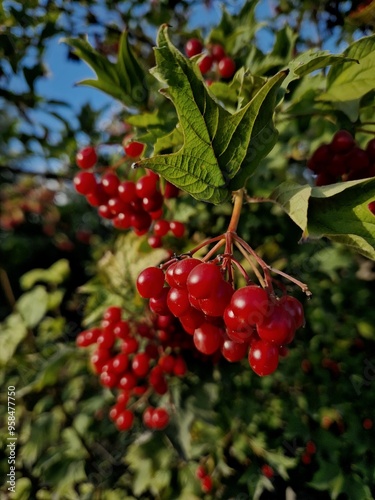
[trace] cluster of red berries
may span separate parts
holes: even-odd
[[[188,40],[185,46],[185,54],[190,58],[202,54],[198,64],[201,73],[205,75],[216,70],[218,76],[225,79],[229,79],[233,77],[236,69],[236,65],[233,59],[227,55],[223,46],[219,44],[211,44],[205,48],[200,40],[196,38],[193,38]],[[211,83],[213,81],[208,79],[207,83]]]
[[[183,377],[188,369],[183,354],[187,350],[192,350],[192,342],[185,335],[177,321],[172,315],[158,316],[151,318],[149,322],[131,322],[122,319],[122,309],[116,306],[112,306],[106,309],[99,327],[94,327],[81,332],[76,339],[76,344],[80,347],[97,346],[91,355],[91,364],[94,370],[100,377],[101,384],[117,392],[115,405],[110,409],[109,415],[119,430],[124,431],[132,427],[136,411],[140,416],[145,426],[151,429],[163,429],[168,425],[170,416],[167,407],[150,405],[150,398],[156,400],[168,392],[169,382],[173,377]]]
[[[258,285],[250,284],[237,290],[225,279],[222,269],[215,261],[203,262],[198,259],[184,256],[185,258],[173,258],[162,267],[150,267],[141,272],[137,280],[137,289],[141,296],[148,299],[150,309],[157,314],[172,314],[178,318],[185,331],[193,337],[195,347],[203,354],[210,355],[220,352],[224,358],[231,362],[239,361],[247,355],[251,367],[260,377],[274,373],[278,365],[280,355],[286,355],[286,345],[292,342],[296,330],[304,324],[304,315],[301,303],[293,297],[286,295],[279,298]]]
[[[199,465],[196,470],[196,477],[200,480],[201,484],[202,491],[205,493],[209,493],[212,489],[213,485],[213,481],[211,475],[208,474],[206,469],[203,465]]]
[[[311,463],[312,457],[316,452],[316,446],[314,442],[310,440],[306,444],[305,448],[301,456],[301,460],[303,464],[308,465]]]
[[[161,237],[170,230],[175,237],[182,237],[185,229],[182,223],[175,221],[169,222],[162,220],[164,200],[177,197],[179,192],[178,188],[167,182],[163,195],[160,188],[160,179],[158,174],[148,171],[135,182],[131,180],[121,181],[116,172],[109,170],[98,179],[93,171],[87,171],[94,167],[97,161],[96,149],[90,146],[79,151],[76,157],[76,164],[83,170],[74,176],[74,185],[77,192],[85,196],[89,204],[98,209],[98,214],[103,218],[112,222],[113,226],[118,229],[133,229],[137,235],[147,234],[154,220],[160,222],[149,239],[150,247],[157,248],[162,245]],[[138,158],[144,150],[144,144],[134,141],[125,146],[126,156],[132,159]]]
[[[315,182],[317,186],[328,185],[336,182],[363,179],[375,176],[375,139],[371,139],[367,144],[365,149],[359,147],[351,133],[345,130],[339,130],[334,136],[329,144],[323,144],[318,147],[307,162],[308,167],[316,176]]]

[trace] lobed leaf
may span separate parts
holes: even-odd
[[[119,100],[128,106],[142,107],[148,100],[148,88],[146,82],[146,75],[143,69],[138,62],[129,44],[128,34],[125,30],[121,36],[119,43],[119,49],[116,63],[112,62],[93,48],[86,39],[72,38],[64,38],[62,41],[73,48],[76,55],[88,64],[93,69],[96,74],[97,79],[89,79],[79,82],[80,85],[87,85],[98,89]]]
[[[375,178],[346,182],[320,187],[303,186],[291,183],[283,183],[271,194],[271,198],[281,206],[292,219],[303,231],[303,239],[315,239],[326,237],[334,241],[344,244],[359,253],[375,261],[375,217],[368,208],[368,204],[375,199]]]
[[[159,31],[157,47],[155,51],[157,64],[153,71],[154,76],[168,87],[162,90],[163,94],[172,101],[176,109],[183,138],[183,145],[179,151],[164,155],[158,155],[139,161],[135,165],[153,170],[161,174],[164,178],[198,199],[218,204],[229,198],[231,191],[243,186],[247,177],[252,174],[259,162],[270,150],[275,143],[277,134],[272,122],[277,92],[287,73],[282,72],[269,79],[243,108],[233,114],[224,109],[208,90],[193,62],[185,58],[169,41],[167,26],[163,26]]]

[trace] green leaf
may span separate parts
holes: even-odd
[[[375,260],[375,218],[368,208],[368,203],[375,199],[375,178],[339,183],[321,187],[300,186],[292,183],[283,183],[271,194],[271,198],[279,204],[302,230],[304,239],[310,238],[315,239],[325,237],[345,245],[371,259]]]
[[[5,366],[10,360],[13,356],[18,346],[27,335],[27,329],[25,324],[20,314],[14,313],[9,316],[6,319],[1,325],[0,346],[0,367]]]
[[[130,46],[128,38],[128,34],[125,30],[121,36],[119,43],[119,49],[117,62],[113,63],[107,58],[99,53],[90,45],[86,39],[68,38],[61,39],[63,42],[71,46],[76,54],[90,66],[96,74],[97,80],[87,79],[78,84],[91,86],[100,90],[123,102],[127,106],[141,107],[148,101],[148,88],[146,84],[146,75],[143,69],[138,62]]]
[[[326,51],[318,51],[314,49],[311,49],[299,55],[289,63],[288,68],[290,71],[282,86],[283,88],[287,88],[291,82],[318,70],[323,69],[329,66],[336,67],[340,67],[346,61],[351,61],[355,63],[357,62],[352,56],[338,55],[334,55]]]
[[[308,202],[311,195],[312,188],[309,185],[303,186],[290,182],[284,182],[271,194],[271,198],[282,207],[289,216],[303,231],[307,225],[307,218]]]
[[[43,269],[37,268],[30,271],[24,274],[20,279],[20,283],[23,290],[27,290],[33,287],[37,282],[41,282],[54,285],[58,285],[64,282],[69,275],[70,271],[69,262],[67,259],[61,259],[54,263],[51,267],[47,269]]]
[[[167,27],[163,26],[159,31],[156,58],[157,65],[153,72],[154,76],[169,87],[162,91],[175,105],[184,142],[183,147],[177,152],[165,155],[159,155],[139,161],[134,165],[152,169],[159,173],[165,178],[197,199],[217,204],[229,199],[230,191],[243,186],[246,178],[253,172],[263,157],[268,153],[275,143],[276,133],[272,121],[277,91],[287,73],[280,73],[269,79],[248,104],[232,115],[220,105],[208,91],[194,63],[183,56],[171,43],[168,37]]]
[[[315,473],[312,479],[308,484],[310,486],[315,489],[320,491],[324,491],[328,489],[333,481],[340,475],[340,469],[338,465],[329,463],[321,460],[319,469]]]
[[[21,315],[25,323],[28,327],[33,328],[39,323],[46,313],[48,309],[48,294],[44,286],[38,285],[33,290],[22,295],[17,302],[16,307],[18,311]]]
[[[343,52],[342,56],[352,59],[352,61],[333,66],[330,70],[327,77],[327,90],[317,98],[322,101],[330,101],[334,103],[336,108],[346,113],[353,122],[358,118],[360,99],[366,94],[375,88],[374,78],[375,70],[375,34],[361,39],[353,43]]]

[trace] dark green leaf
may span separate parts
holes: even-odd
[[[272,120],[277,91],[286,74],[280,73],[268,80],[251,101],[236,113],[231,114],[212,98],[193,63],[184,57],[171,43],[168,37],[167,27],[163,26],[159,32],[156,56],[157,65],[153,72],[156,78],[169,87],[162,92],[175,104],[181,130],[184,136],[184,145],[178,152],[166,155],[160,155],[140,161],[136,165],[155,170],[169,181],[198,199],[218,204],[229,198],[230,191],[243,186],[247,177],[254,171],[260,161],[274,145],[276,135]]]

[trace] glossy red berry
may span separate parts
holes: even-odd
[[[151,420],[152,428],[160,430],[165,428],[168,425],[169,421],[169,415],[166,409],[164,408],[155,408],[152,414]]]
[[[375,215],[375,200],[373,201],[368,204],[368,208],[373,215]]]
[[[150,358],[147,353],[139,353],[134,356],[134,357],[132,361],[132,369],[135,374],[139,377],[144,377],[148,374],[150,365]]]
[[[76,163],[79,168],[84,169],[89,169],[93,167],[96,163],[97,161],[97,154],[95,148],[91,146],[87,146],[78,151],[77,155],[76,156]]]
[[[94,192],[97,186],[97,182],[94,174],[90,172],[79,172],[74,176],[73,181],[75,189],[79,194],[87,195]]]
[[[113,197],[117,196],[118,192],[118,188],[120,183],[120,181],[118,177],[115,173],[111,172],[108,172],[102,176],[100,181],[102,186],[105,193],[110,196]]]
[[[138,198],[136,191],[136,186],[134,182],[130,181],[124,181],[118,185],[118,194],[120,198],[124,203],[128,203],[129,204],[137,200]]]
[[[248,350],[248,345],[245,343],[239,343],[229,339],[224,341],[224,342],[221,348],[222,355],[227,361],[232,362],[237,362],[244,358],[247,354]]]
[[[210,355],[217,351],[221,347],[223,340],[223,330],[215,325],[206,322],[196,329],[193,336],[194,343],[197,349],[201,352],[205,354]]]
[[[137,279],[137,289],[140,295],[144,298],[149,298],[156,297],[160,295],[163,289],[164,285],[164,272],[160,268],[154,267],[149,267],[142,271],[139,275]]]
[[[249,355],[248,357],[250,366],[257,375],[262,376],[270,375],[277,369],[279,358],[278,346],[272,343],[263,340],[259,340],[253,342],[250,348]]]
[[[160,236],[161,237],[165,236],[168,232],[170,228],[170,224],[168,221],[161,219],[157,221],[156,221],[154,225],[153,231],[156,236]]]
[[[201,53],[203,48],[203,44],[200,40],[196,38],[191,38],[193,39],[189,39],[185,45],[185,54],[190,58]]]
[[[185,225],[182,223],[178,221],[171,221],[170,224],[170,229],[173,235],[177,238],[181,238],[184,236],[185,230]]]
[[[150,406],[144,410],[142,417],[142,420],[145,426],[149,428],[152,428],[152,416],[155,409],[154,407]]]
[[[117,306],[111,306],[106,309],[106,310],[103,315],[103,320],[105,320],[112,324],[114,323],[118,323],[121,319],[122,314],[122,310],[121,307]]]
[[[259,286],[255,285],[249,285],[235,291],[231,299],[229,307],[233,310],[234,316],[247,325],[261,324],[268,313],[269,303],[269,298],[267,292]]]
[[[186,282],[189,294],[198,299],[207,298],[211,293],[223,280],[219,267],[214,264],[208,263],[202,263],[198,265],[190,272]]]
[[[198,66],[202,74],[206,74],[207,72],[211,70],[213,63],[213,57],[207,54],[203,56],[198,63]]]
[[[223,46],[219,44],[213,44],[210,51],[214,61],[217,62],[218,62],[223,59],[226,55],[225,51]]]
[[[125,410],[120,413],[115,422],[117,428],[121,431],[129,430],[132,426],[134,421],[134,414],[129,410]]]
[[[331,148],[334,153],[346,153],[352,149],[355,145],[354,139],[350,132],[344,130],[340,130],[336,132],[331,142]]]
[[[218,65],[218,69],[220,76],[226,79],[232,78],[235,72],[236,68],[236,67],[235,63],[232,58],[228,57],[224,57],[219,61]]]
[[[288,343],[294,338],[295,326],[294,320],[288,311],[284,308],[282,303],[277,302],[270,305],[270,312],[260,325],[258,323],[257,331],[260,338],[266,341],[274,343],[278,345],[283,345]]]
[[[145,148],[145,144],[137,141],[133,141],[124,146],[124,150],[127,156],[131,158],[138,158],[143,152]]]

